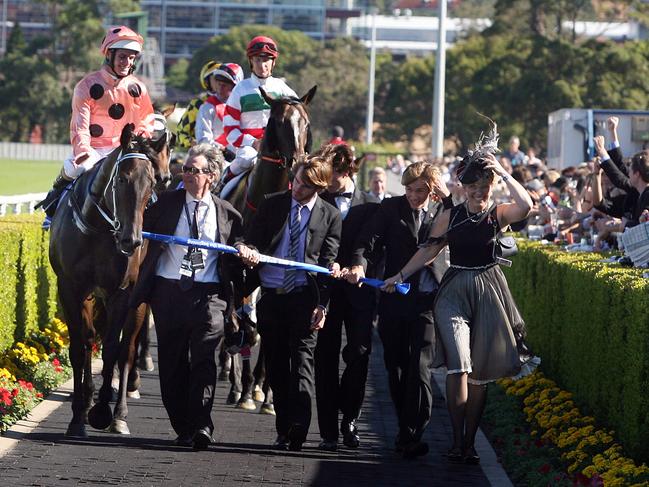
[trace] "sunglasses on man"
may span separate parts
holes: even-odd
[[[212,172],[209,168],[205,168],[203,169],[192,166],[182,166],[182,172],[185,174],[197,175],[202,173],[203,174],[211,174]]]

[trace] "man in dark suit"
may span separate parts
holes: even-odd
[[[395,442],[397,451],[402,452],[407,459],[428,453],[428,445],[420,440],[430,418],[432,405],[431,367],[433,359],[434,333],[433,309],[434,297],[445,268],[444,255],[440,255],[434,263],[409,277],[411,291],[406,295],[382,293],[380,298],[378,330],[384,349],[384,360],[388,375],[390,393],[397,412],[399,431]],[[346,276],[352,283],[364,275],[364,271],[376,250],[385,249],[385,275],[396,275],[428,237],[436,217],[442,212],[444,204],[436,200],[444,199],[446,205],[451,205],[446,188],[437,169],[427,162],[417,162],[408,167],[402,177],[402,183],[406,188],[406,195],[384,200],[360,235],[353,260],[353,265]]]
[[[359,416],[364,397],[372,335],[372,325],[376,296],[375,289],[366,286],[360,288],[345,281],[331,282],[331,298],[325,328],[319,332],[315,354],[315,377],[319,427],[322,440],[318,448],[327,451],[336,451],[339,436],[338,415],[339,409],[343,414],[340,431],[343,435],[343,443],[350,448],[358,448],[360,440],[355,422]],[[332,161],[333,173],[328,189],[319,196],[340,210],[343,219],[341,241],[336,262],[341,266],[350,266],[353,246],[359,230],[369,219],[378,206],[379,200],[356,187],[352,176],[358,172],[360,163],[347,145],[328,145],[319,152]],[[342,355],[347,367],[339,379],[339,364],[343,322],[347,342]],[[368,275],[374,276],[369,268]]]
[[[215,353],[223,337],[224,319],[230,299],[231,282],[240,283],[241,264],[235,257],[199,249],[151,241],[130,302],[135,306],[143,302],[150,303],[155,321],[159,355],[159,371],[162,399],[177,437],[176,445],[205,449],[212,441],[211,435],[214,428],[211,416],[217,373]],[[219,177],[223,160],[220,152],[206,143],[192,147],[182,169],[184,189],[163,193],[157,202],[146,210],[143,227],[145,231],[182,237],[190,237],[232,245],[242,237],[242,220],[240,214],[228,203],[213,196],[209,189]]]
[[[320,275],[316,277],[303,271],[287,270],[274,266],[264,265],[259,268],[261,298],[257,305],[258,327],[265,345],[268,378],[274,395],[277,436],[275,448],[299,451],[306,438],[310,424],[314,382],[313,354],[316,343],[316,332],[323,327],[329,300],[328,276]],[[332,268],[339,247],[341,228],[341,218],[338,211],[319,197],[318,193],[326,188],[332,175],[330,162],[320,157],[314,156],[296,165],[292,189],[288,191],[269,195],[260,206],[247,232],[244,245],[237,246],[245,264],[255,266],[258,262],[257,251],[278,257]]]

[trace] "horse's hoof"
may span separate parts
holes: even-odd
[[[113,418],[113,415],[110,406],[107,404],[98,403],[91,408],[88,413],[88,423],[94,428],[99,430],[103,430],[109,427]]]
[[[262,414],[270,415],[275,416],[276,414],[275,409],[273,404],[270,404],[266,403],[261,406],[259,413]]]
[[[135,379],[129,381],[127,385],[127,392],[133,392],[139,390],[141,386],[141,381],[138,373]]]
[[[70,423],[65,434],[68,437],[72,437],[87,438],[88,436],[86,431],[85,424],[81,423]]]
[[[138,367],[142,370],[150,372],[154,370],[154,364],[151,355],[147,354],[139,359],[138,363]]]
[[[241,397],[241,393],[239,392],[230,391],[226,400],[226,404],[230,405],[237,404]]]
[[[117,419],[114,419],[110,425],[109,431],[112,433],[115,433],[123,435],[130,435],[130,431],[126,421]]]
[[[236,408],[251,411],[256,410],[256,406],[253,400],[249,398],[247,399],[242,399],[237,403]]]
[[[136,390],[132,391],[127,391],[127,397],[129,398],[136,399],[140,399],[141,397],[139,390]]]
[[[265,399],[265,395],[263,391],[260,386],[255,386],[255,391],[254,389],[253,397],[254,401],[258,402],[263,403]]]

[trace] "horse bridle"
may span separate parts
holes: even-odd
[[[103,195],[104,201],[110,187],[112,194],[112,217],[106,212],[91,194],[89,194],[89,198],[100,214],[104,219],[112,228],[111,233],[116,236],[121,228],[121,223],[117,215],[116,179],[119,169],[120,163],[125,160],[132,159],[144,159],[152,162],[150,158],[147,154],[136,152],[130,152],[132,153],[122,154],[115,163],[111,172],[109,180],[104,189]]]

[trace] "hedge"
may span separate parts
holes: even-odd
[[[42,214],[39,215],[19,215],[0,218],[0,278],[3,282],[0,286],[0,353],[4,352],[12,346],[15,341],[21,340],[32,331],[48,324],[57,312],[56,279],[49,263],[48,253],[49,235],[41,230]]]
[[[528,341],[534,352],[542,358],[542,368],[564,388],[572,392],[579,404],[607,426],[613,428],[627,451],[638,460],[649,461],[649,301],[649,280],[642,278],[642,270],[601,263],[602,255],[590,253],[568,253],[553,246],[544,246],[538,243],[519,242],[520,253],[514,258],[514,265],[505,271],[511,290],[528,326]]]

